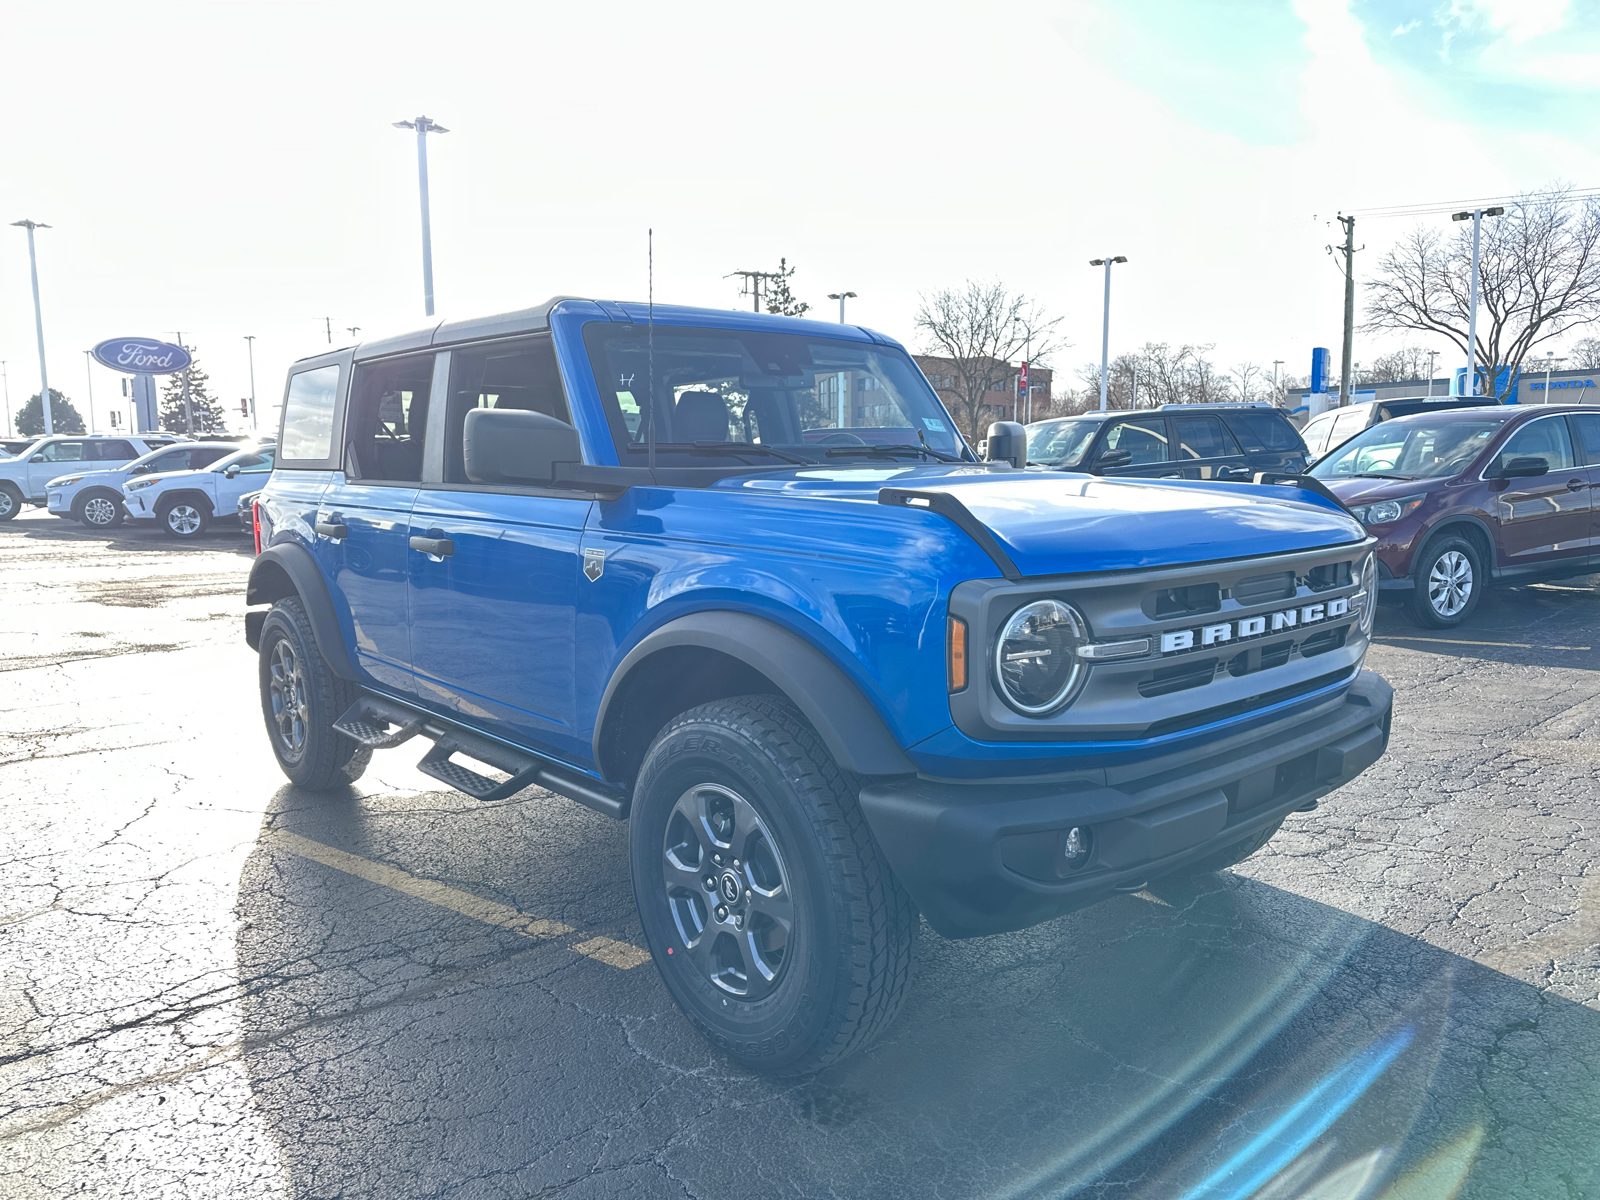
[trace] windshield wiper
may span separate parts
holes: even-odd
[[[1354,473],[1348,478],[1369,478],[1403,480],[1411,480],[1417,478],[1416,476],[1386,473],[1372,473]]]
[[[740,456],[751,453],[764,453],[797,465],[818,465],[818,460],[795,455],[769,446],[757,443],[695,441],[691,442],[656,442],[656,449],[690,450],[695,452],[732,454]],[[649,447],[630,445],[627,449],[631,452],[646,453]]]
[[[872,445],[859,446],[836,446],[828,448],[826,454],[830,457],[914,455],[928,457],[944,462],[958,462],[962,460],[957,456],[938,451],[924,445],[902,444],[890,444]]]

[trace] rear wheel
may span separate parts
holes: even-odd
[[[184,539],[197,538],[205,533],[210,524],[210,515],[205,506],[194,500],[183,499],[163,506],[157,513],[157,522],[168,535]]]
[[[1485,581],[1482,559],[1476,545],[1460,535],[1446,534],[1429,542],[1418,556],[1413,569],[1414,585],[1407,604],[1408,615],[1418,624],[1432,628],[1449,628],[1461,624],[1477,606]]]
[[[105,491],[95,491],[80,497],[74,505],[73,515],[81,524],[94,529],[111,529],[122,523],[124,512],[119,497]]]
[[[647,940],[663,979],[678,1005],[706,1038],[746,1067],[790,1076],[817,1070],[863,1047],[894,1018],[909,984],[918,915],[877,849],[856,800],[855,782],[836,765],[813,729],[788,702],[774,696],[748,696],[702,705],[675,718],[654,740],[640,771],[630,823],[630,850],[636,899]]]
[[[19,490],[10,483],[0,482],[0,521],[8,521],[16,517],[21,510],[23,503],[23,498]]]
[[[259,682],[263,714],[272,748],[286,777],[307,790],[327,790],[345,785],[359,778],[369,764],[372,752],[333,730],[333,722],[356,701],[359,688],[335,675],[319,651],[303,607],[297,596],[277,601],[263,623],[259,644]]]

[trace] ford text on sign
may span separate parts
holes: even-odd
[[[96,361],[112,369],[133,374],[167,374],[184,370],[193,362],[190,354],[183,347],[147,338],[126,337],[109,339],[96,345],[91,352]]]

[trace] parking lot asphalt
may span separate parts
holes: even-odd
[[[1600,578],[1498,590],[1458,631],[1421,631],[1385,609],[1369,663],[1397,687],[1393,745],[1384,759],[1237,868],[1199,883],[1164,883],[1018,934],[952,943],[924,928],[911,1000],[883,1038],[857,1058],[804,1082],[776,1083],[735,1069],[692,1034],[643,953],[627,874],[624,825],[540,791],[481,805],[416,773],[412,746],[379,753],[358,786],[332,797],[297,793],[278,772],[262,729],[254,658],[241,637],[247,539],[222,529],[189,546],[129,526],[102,536],[31,510],[0,529],[0,1189],[4,1197],[992,1197],[1057,1196],[1600,1197]]]

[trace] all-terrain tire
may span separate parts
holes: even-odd
[[[1413,569],[1414,585],[1406,605],[1407,614],[1414,623],[1428,628],[1443,629],[1458,626],[1475,610],[1488,581],[1480,550],[1470,539],[1448,532],[1429,541],[1417,556]]]
[[[272,748],[285,775],[298,786],[313,791],[336,789],[357,780],[369,764],[372,752],[334,730],[332,723],[356,701],[359,688],[334,674],[318,648],[300,598],[291,596],[277,601],[263,622],[259,643],[259,682],[264,718]]]
[[[672,997],[702,1035],[734,1060],[754,1070],[795,1077],[820,1069],[864,1047],[893,1020],[909,987],[919,916],[876,845],[857,800],[858,780],[836,764],[818,735],[791,703],[777,696],[753,695],[711,702],[675,717],[655,738],[639,771],[630,823],[630,853],[636,900],[648,945]]]
[[[1171,878],[1210,874],[1226,869],[1243,861],[1262,849],[1281,828],[1281,819],[1237,843],[1227,846],[1205,857],[1188,864],[1170,873]]]
[[[0,521],[8,521],[13,519],[21,512],[24,501],[20,490],[8,482],[0,482]]]

